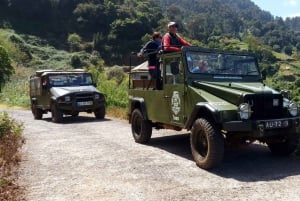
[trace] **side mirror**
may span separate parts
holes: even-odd
[[[291,92],[288,90],[281,90],[280,92],[284,98],[291,99]]]
[[[171,72],[174,76],[175,75],[179,74],[179,62],[177,61],[173,61],[175,62],[171,62],[170,67],[171,65]]]
[[[265,68],[263,71],[262,69],[261,76],[262,74],[262,79],[265,80],[266,80],[266,78],[267,74]]]

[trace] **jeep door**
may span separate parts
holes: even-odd
[[[50,105],[51,95],[49,88],[50,88],[49,81],[49,80],[48,76],[43,76],[42,79],[42,89],[41,94],[39,98],[39,103],[41,108],[42,107],[44,109],[50,109]]]
[[[173,125],[180,126],[184,126],[185,118],[184,113],[185,115],[184,92],[184,74],[180,57],[176,57],[178,58],[167,59],[165,60],[164,67],[164,84],[163,88],[164,92],[164,98],[167,103],[168,110],[169,123]]]

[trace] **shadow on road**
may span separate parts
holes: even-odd
[[[151,146],[159,148],[171,153],[193,161],[193,157],[191,153],[189,141],[189,134],[183,134],[179,135],[175,135],[159,137],[151,138],[151,139],[148,145]]]
[[[111,120],[106,118],[102,119],[96,119],[95,117],[85,116],[79,116],[75,117],[69,116],[65,116],[60,124],[75,124],[91,122],[100,122],[111,121]],[[52,121],[51,117],[47,117],[49,118],[45,118],[41,119],[49,122],[51,122]]]
[[[248,146],[235,148],[231,147],[226,147],[223,161],[218,167],[208,171],[222,177],[235,179],[241,181],[247,182],[264,181],[269,181],[278,180],[289,176],[300,175],[300,157],[293,155],[286,157],[277,157],[272,155],[267,146],[255,143]],[[181,135],[175,135],[151,138],[149,145],[150,146],[156,147],[189,160],[193,160],[190,148],[189,138],[189,134],[183,134]]]

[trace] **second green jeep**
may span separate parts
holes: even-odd
[[[63,121],[63,115],[67,115],[78,116],[79,112],[86,112],[90,113],[93,112],[96,118],[101,119],[105,118],[105,95],[101,93],[96,89],[92,79],[92,75],[88,72],[82,69],[75,70],[40,70],[30,77],[30,97],[32,113],[35,119],[42,119],[43,115],[44,114],[50,111],[52,115],[52,121],[56,123]]]
[[[152,128],[160,129],[164,128],[177,130],[186,129],[191,131],[190,140],[191,150],[195,161],[200,168],[209,169],[218,165],[223,160],[225,144],[248,144],[257,140],[268,145],[271,152],[276,155],[289,155],[295,151],[299,142],[299,134],[297,130],[300,121],[298,104],[288,99],[282,94],[267,86],[263,82],[263,77],[259,69],[257,60],[252,54],[243,52],[226,52],[195,47],[183,47],[180,52],[163,54],[159,55],[162,81],[157,82],[149,77],[146,70],[136,68],[131,71],[129,93],[129,121],[131,125],[134,140],[139,143],[146,143],[150,140],[152,133]],[[208,65],[204,71],[200,69],[200,63]],[[159,82],[162,86],[156,86]]]

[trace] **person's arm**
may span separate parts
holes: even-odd
[[[137,56],[141,56],[140,57],[144,55],[144,54],[148,52],[149,46],[149,45],[151,41],[148,41],[140,51],[137,55]]]
[[[162,47],[164,51],[168,51],[173,52],[179,51],[182,49],[179,47],[171,46],[170,41],[170,37],[167,35],[165,35],[162,40],[163,47]]]
[[[191,44],[183,39],[183,38],[178,35],[177,35],[179,40],[183,47],[184,46],[191,46]]]

